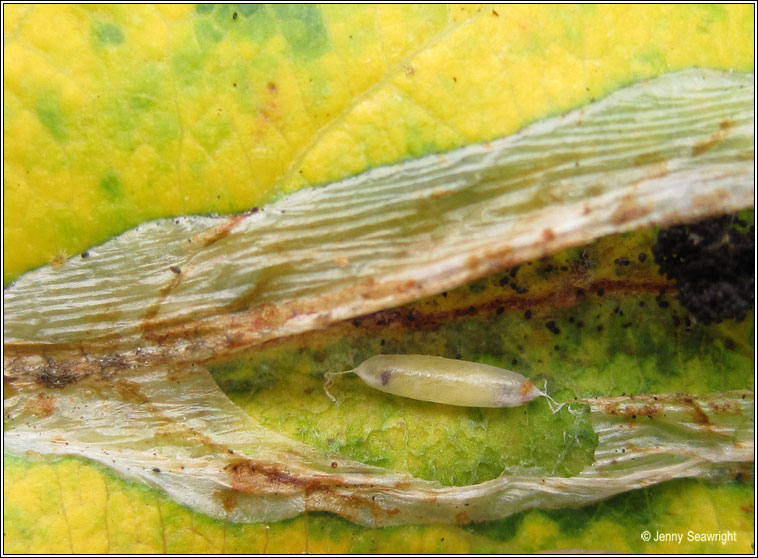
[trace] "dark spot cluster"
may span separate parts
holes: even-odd
[[[51,358],[48,358],[47,363],[43,369],[39,374],[37,378],[39,382],[52,389],[60,389],[77,380],[77,376],[69,371],[66,365],[58,362]]]
[[[669,304],[663,297],[663,296],[662,292],[661,294],[657,295],[655,300],[659,308],[664,309],[668,308]]]
[[[695,224],[675,226],[661,231],[653,250],[655,261],[665,276],[676,281],[679,292],[678,301],[690,311],[697,320],[704,324],[717,323],[727,319],[743,320],[754,305],[754,271],[755,251],[754,228],[732,214],[705,220]]]
[[[528,292],[528,290],[526,287],[520,286],[515,283],[511,283],[510,286],[517,294],[524,294]]]

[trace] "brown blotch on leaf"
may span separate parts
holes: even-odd
[[[729,134],[733,124],[730,120],[726,119],[720,123],[719,130],[710,135],[707,139],[697,143],[693,148],[692,153],[693,156],[699,156],[715,147],[718,143],[722,142]]]
[[[55,256],[52,259],[50,264],[51,268],[55,269],[60,268],[66,261],[66,256],[60,253]]]
[[[630,196],[624,199],[621,204],[612,214],[610,220],[615,225],[623,224],[637,220],[649,214],[650,209],[646,207],[642,207],[637,203],[635,199]]]
[[[56,400],[55,396],[38,393],[36,397],[27,400],[24,406],[24,412],[30,414],[40,417],[45,417],[50,415],[54,412],[56,404]]]
[[[238,504],[237,495],[234,491],[230,490],[225,490],[215,493],[219,498],[226,513],[229,514],[237,508]]]
[[[681,401],[687,404],[691,407],[692,411],[693,418],[696,423],[704,425],[710,424],[710,421],[708,417],[703,411],[698,403],[694,401],[692,397],[686,396],[681,397]]]
[[[139,384],[125,379],[118,379],[113,382],[114,389],[123,400],[139,403],[145,403],[149,400],[140,390]]]

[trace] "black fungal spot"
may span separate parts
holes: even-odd
[[[603,331],[604,327],[603,325],[599,325],[598,324],[597,329],[598,332]]]
[[[446,298],[448,295],[449,294],[445,291],[441,293],[444,298]]]
[[[531,318],[532,314],[531,310],[526,310],[524,314],[524,318],[528,320]]]
[[[680,225],[661,230],[652,251],[660,272],[677,283],[679,302],[691,312],[698,321],[704,324],[717,323],[727,319],[743,320],[754,306],[754,275],[755,249],[754,228],[732,214],[701,221],[690,225]]]
[[[515,278],[515,277],[518,272],[520,268],[520,266],[514,266],[509,272],[509,274],[511,278]]]
[[[576,291],[576,295],[577,297],[584,296],[585,293],[583,289],[579,288],[577,288]]]
[[[497,315],[501,315],[504,311],[504,306],[503,308],[502,306],[497,308],[496,313]]]
[[[238,15],[236,11],[232,14],[232,17],[235,21],[238,17]]]
[[[181,274],[181,269],[178,267],[174,266],[170,266],[169,270],[178,275]]]
[[[352,321],[352,325],[355,327],[359,327],[361,325],[361,321],[358,319],[353,319]]]
[[[639,307],[643,307],[645,306],[645,302],[644,301],[640,301],[639,303]]]
[[[555,322],[551,320],[546,323],[546,327],[553,333],[557,335],[558,334],[560,334],[560,330],[557,326]]]
[[[638,261],[641,262],[645,262],[647,257],[648,256],[644,253],[639,253],[638,256]]]
[[[155,467],[151,470],[156,473],[160,473],[161,471],[161,469],[157,467]]]
[[[500,279],[499,284],[502,288],[503,287],[507,284],[508,284],[509,280],[508,276],[504,276],[504,277]]]
[[[625,257],[619,257],[614,260],[614,264],[618,265],[619,266],[627,266],[631,263],[629,259]]]
[[[583,321],[579,321],[576,323],[576,327],[578,328],[582,328],[584,326],[584,322]]]
[[[514,283],[511,283],[510,286],[517,294],[524,294],[528,292],[528,289],[524,287],[518,285]]]
[[[85,259],[89,257],[90,255],[88,251],[85,251],[81,254],[81,258]]]
[[[598,288],[597,288],[596,292],[599,297],[602,297],[604,294],[604,289],[600,287]]]

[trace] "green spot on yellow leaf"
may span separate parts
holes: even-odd
[[[108,199],[115,201],[119,199],[123,196],[123,189],[117,174],[114,172],[110,172],[100,180],[100,186],[104,191]]]
[[[93,33],[99,43],[104,46],[113,46],[118,45],[124,42],[125,38],[123,30],[119,27],[112,23],[106,22],[94,21],[92,25]]]
[[[59,95],[49,92],[41,95],[38,100],[36,106],[36,113],[40,121],[54,138],[58,141],[63,141],[67,139],[67,133],[63,111],[61,105]]]
[[[291,48],[293,54],[296,58],[305,60],[316,58],[325,52],[329,46],[329,40],[322,22],[320,8],[315,5],[293,5],[277,4],[271,6],[279,23],[282,34]]]

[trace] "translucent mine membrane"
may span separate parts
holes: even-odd
[[[28,457],[73,455],[94,460],[124,476],[163,491],[180,504],[213,517],[238,522],[272,521],[314,510],[329,511],[368,526],[431,522],[454,523],[493,520],[531,508],[577,507],[623,492],[676,478],[693,477],[720,479],[739,471],[749,477],[754,457],[753,392],[731,392],[697,396],[670,394],[591,399],[568,405],[574,413],[588,404],[591,424],[598,437],[594,463],[572,478],[555,477],[544,471],[514,472],[477,485],[450,487],[324,453],[267,429],[227,399],[204,367],[144,367],[124,372],[119,378],[82,380],[59,389],[21,390],[4,401],[6,452]]]
[[[751,207],[754,188],[754,91],[752,75],[692,69],[635,84],[573,112],[539,122],[509,137],[374,170],[322,187],[299,191],[255,213],[226,217],[187,217],[149,222],[89,251],[89,258],[72,257],[56,270],[48,266],[24,275],[4,291],[5,354],[37,351],[42,343],[50,359],[60,347],[98,340],[98,351],[116,351],[127,363],[199,362],[266,341],[400,304],[463,284],[498,269],[613,233]],[[20,359],[15,374],[31,368]]]

